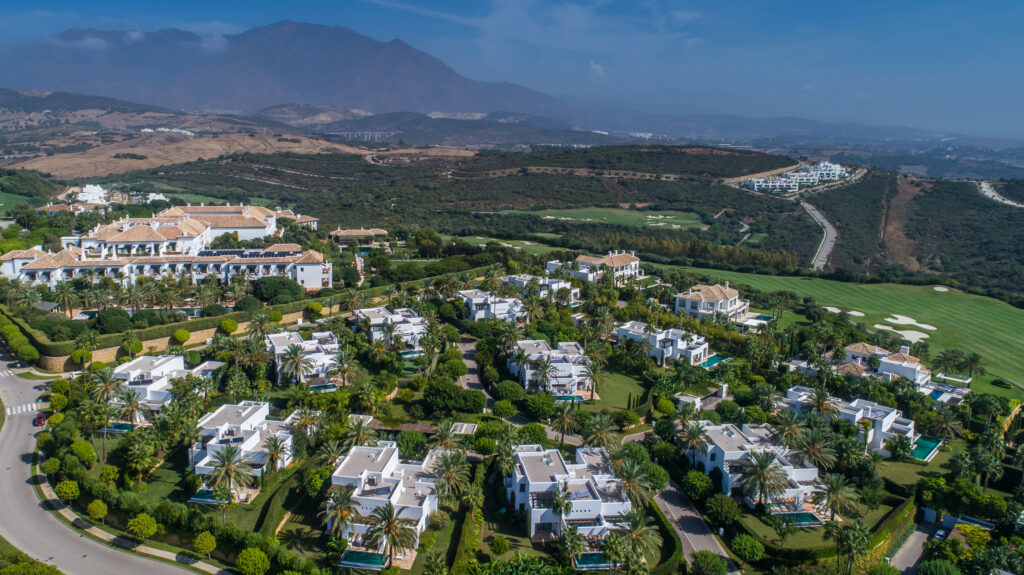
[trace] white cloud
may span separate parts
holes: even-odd
[[[145,33],[140,29],[136,28],[136,29],[128,31],[125,38],[125,43],[131,45],[129,44],[134,44],[144,39]]]
[[[589,77],[594,81],[605,85],[608,81],[608,77],[604,68],[600,63],[590,60],[587,67]]]
[[[88,36],[72,41],[68,41],[55,38],[49,39],[50,42],[59,46],[85,50],[106,50],[109,46],[107,41],[101,38]]]

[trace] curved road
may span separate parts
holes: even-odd
[[[179,575],[190,572],[183,568],[115,549],[81,535],[60,521],[44,508],[33,490],[30,465],[36,431],[31,422],[36,412],[32,410],[7,416],[0,437],[0,535],[18,549],[37,560],[56,566],[67,575],[94,575],[100,573],[141,573],[161,575]],[[7,409],[33,404],[44,389],[44,382],[24,379],[14,375],[0,376],[0,397]],[[0,361],[8,362],[12,359],[5,354],[0,354]]]
[[[981,192],[987,197],[1001,203],[1019,208],[1024,208],[1024,204],[1003,197],[994,190],[989,182],[985,181],[979,181],[977,184]]]
[[[831,253],[836,244],[837,238],[837,231],[826,219],[817,208],[806,202],[801,200],[801,205],[818,225],[822,227],[824,231],[824,237],[812,261],[811,266],[812,270],[819,271],[823,269],[827,263]]]

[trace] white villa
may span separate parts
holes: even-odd
[[[618,326],[613,333],[620,345],[625,340],[648,341],[650,345],[649,356],[655,359],[663,367],[667,362],[676,360],[685,361],[692,365],[698,364],[706,360],[709,354],[709,346],[704,337],[695,334],[691,334],[679,329],[668,329],[664,330],[652,329],[648,324],[637,321],[629,321]]]
[[[700,319],[707,317],[722,316],[733,322],[743,321],[749,313],[749,301],[740,299],[739,292],[735,289],[729,287],[729,281],[723,285],[695,285],[684,293],[675,295],[675,311],[687,313]]]
[[[566,462],[557,448],[545,450],[541,445],[520,445],[515,447],[515,471],[504,480],[508,499],[513,509],[527,516],[529,535],[534,542],[553,541],[566,527],[575,526],[586,541],[589,550],[599,549],[603,539],[631,509],[631,502],[612,472],[607,453],[603,448],[585,447],[577,448],[574,463]],[[572,498],[572,509],[563,516],[551,508],[551,501],[559,488],[564,488]]]
[[[242,455],[251,461],[250,473],[260,480],[254,487],[243,489],[233,494],[239,501],[248,503],[258,491],[264,473],[271,469],[265,445],[266,440],[271,437],[279,437],[289,447],[277,463],[277,470],[285,467],[292,462],[291,448],[292,434],[290,430],[295,414],[283,421],[268,420],[270,404],[266,402],[244,401],[238,405],[226,404],[199,419],[198,423],[201,439],[190,448],[189,455],[196,473],[200,475],[208,475],[213,472],[214,454],[230,444],[238,447]],[[211,491],[211,486],[205,485],[191,500],[199,502],[217,502]]]
[[[555,260],[547,262],[545,269],[550,274],[554,274],[563,269],[571,275],[585,282],[595,283],[600,280],[606,270],[612,273],[615,286],[634,280],[643,276],[643,272],[639,265],[640,259],[635,256],[635,252],[617,251],[609,251],[606,256],[598,257],[583,255],[578,256],[575,261],[575,265]]]
[[[584,391],[592,391],[592,384],[587,378],[591,361],[585,354],[581,345],[576,342],[559,342],[554,350],[545,340],[521,340],[516,342],[513,353],[508,360],[508,368],[511,374],[517,377],[527,391],[549,391],[556,396],[572,396]],[[550,363],[551,371],[545,380],[538,371],[539,362],[545,359]],[[515,359],[518,351],[525,353],[526,361],[521,367]]]
[[[907,437],[912,445],[916,440],[914,421],[903,417],[901,411],[894,408],[883,406],[865,399],[856,399],[851,402],[847,402],[830,396],[830,403],[835,408],[837,417],[856,425],[864,433],[861,421],[870,424],[865,442],[869,451],[878,452],[887,458],[890,452],[884,447],[890,439],[897,436]],[[814,390],[804,386],[795,386],[787,390],[786,398],[779,400],[779,407],[803,414],[809,407]]]
[[[845,352],[845,360],[836,369],[838,373],[846,370],[846,374],[859,375],[877,375],[889,379],[901,377],[913,382],[918,389],[928,386],[931,382],[931,371],[922,364],[919,359],[910,355],[909,347],[903,345],[897,353],[892,353],[883,348],[862,342],[846,345]],[[870,356],[876,356],[880,362],[876,372],[872,372],[869,366]]]
[[[751,453],[767,451],[775,455],[776,463],[786,476],[787,482],[783,493],[770,502],[774,509],[781,511],[815,511],[809,501],[811,495],[819,485],[817,468],[803,461],[801,456],[772,441],[773,429],[767,425],[746,424],[739,426],[729,423],[716,426],[704,420],[704,429],[708,436],[707,452],[696,454],[695,468],[709,475],[716,469],[721,473],[721,491],[728,495],[742,494],[749,506],[753,507],[756,503],[751,493],[743,493],[739,484],[740,472]],[[684,453],[693,460],[691,454],[684,449]]]
[[[138,390],[145,404],[153,411],[158,412],[172,400],[171,391],[173,379],[191,376],[203,378],[208,377],[217,369],[224,365],[224,362],[207,361],[192,369],[185,369],[184,357],[177,355],[165,355],[161,356],[141,356],[113,368],[113,377],[121,381],[125,389]],[[114,398],[111,403],[118,404],[121,400]],[[145,422],[140,420],[133,423],[140,424]]]
[[[310,384],[311,391],[332,391],[335,387],[329,383],[330,372],[335,365],[334,359],[340,349],[339,342],[333,331],[311,333],[311,339],[305,340],[296,332],[286,332],[270,334],[265,337],[265,342],[275,361],[278,383],[283,378],[281,358],[291,346],[298,346],[309,363],[310,369],[308,373],[299,374],[299,381]]]
[[[569,290],[569,297],[570,301],[574,301],[578,299],[580,295],[580,289],[575,287],[568,281],[560,278],[552,277],[544,277],[527,274],[509,275],[505,280],[506,283],[520,288],[520,292],[524,297],[528,297],[534,285],[537,291],[536,295],[543,299],[552,300],[556,299],[558,292],[563,289]]]
[[[352,317],[355,322],[355,329],[365,321],[368,326],[370,340],[375,342],[387,339],[391,330],[392,335],[400,339],[405,348],[401,355],[406,356],[416,355],[423,352],[418,343],[427,332],[427,320],[417,314],[414,310],[407,308],[400,308],[392,312],[385,307],[380,307],[359,309],[354,311]]]
[[[413,549],[418,547],[420,534],[426,529],[430,514],[438,509],[438,497],[434,486],[435,478],[431,471],[442,452],[431,450],[422,462],[400,462],[398,446],[392,441],[379,441],[376,447],[354,446],[331,475],[331,489],[354,489],[353,498],[357,504],[358,514],[352,527],[346,527],[341,536],[349,539],[349,549],[360,552],[357,556],[347,553],[342,558],[340,565],[359,569],[381,570],[384,562],[367,562],[364,556],[366,552],[383,555],[383,545],[371,547],[367,534],[371,524],[373,511],[389,502],[393,505],[400,517],[408,521],[417,536]],[[398,552],[397,557],[404,558],[404,554]]]
[[[524,321],[527,315],[522,302],[515,298],[500,297],[478,289],[458,291],[458,295],[466,305],[468,312],[468,319],[475,321],[495,319],[512,322]]]

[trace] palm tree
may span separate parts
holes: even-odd
[[[354,419],[350,418],[347,426],[342,433],[342,444],[347,451],[356,445],[375,446],[377,434],[375,430],[370,427],[364,419]]]
[[[513,450],[510,441],[501,441],[498,446],[497,452],[495,456],[497,468],[503,477],[510,476],[516,468],[516,462]]]
[[[397,509],[389,502],[384,505],[373,510],[372,515],[374,520],[367,532],[369,539],[370,546],[382,546],[384,552],[389,558],[388,565],[393,564],[396,551],[408,551],[414,549],[416,544],[416,532],[411,526],[411,522],[400,517],[405,508],[401,507]]]
[[[685,450],[689,452],[691,462],[696,466],[696,457],[698,453],[706,453],[709,437],[701,423],[696,421],[692,421],[683,428],[680,434],[679,438]]]
[[[568,492],[567,488],[563,483],[557,486],[550,503],[552,511],[558,516],[561,522],[565,516],[572,512],[573,502],[572,495]]]
[[[144,471],[152,467],[153,457],[153,446],[146,439],[143,435],[133,433],[129,435],[129,445],[125,455],[125,459],[128,464],[129,468],[137,473],[137,483],[141,486],[143,470]]]
[[[796,440],[796,449],[805,459],[816,467],[828,469],[835,463],[836,457],[836,451],[831,447],[829,437],[824,433],[816,429],[804,431]]]
[[[129,359],[134,359],[134,348],[137,344],[141,347],[141,340],[136,335],[133,329],[129,328],[129,330],[124,333],[121,340],[121,346],[129,355]]]
[[[232,495],[238,488],[247,487],[253,484],[255,480],[252,470],[252,461],[237,445],[226,445],[212,454],[211,472],[209,478],[211,487],[224,486]]]
[[[963,355],[960,350],[954,348],[950,349],[945,349],[937,355],[933,363],[934,367],[938,370],[945,373],[956,373],[959,369],[963,361]]]
[[[837,554],[836,574],[840,574],[844,572],[848,575],[852,575],[856,559],[865,553],[870,542],[870,532],[866,524],[858,519],[848,523],[841,523],[834,521],[827,522],[824,529],[825,539],[835,541]]]
[[[103,402],[97,402],[95,405],[95,416],[96,424],[101,426],[102,432],[102,452],[100,460],[104,462],[107,460],[106,455],[107,451],[106,446],[107,435],[110,422],[115,415],[114,408],[109,403]]]
[[[697,410],[695,404],[688,402],[681,402],[676,408],[673,414],[675,419],[681,427],[685,428],[693,419],[697,415]]]
[[[773,440],[777,443],[789,448],[793,448],[803,433],[805,429],[796,412],[783,409],[775,417],[773,426],[775,430]]]
[[[73,307],[78,301],[77,293],[71,283],[66,281],[59,281],[55,286],[53,292],[54,300],[60,307],[60,309],[70,317]]]
[[[547,357],[542,357],[537,362],[534,372],[536,378],[542,390],[546,390],[551,379],[555,376],[556,372],[555,367]]]
[[[462,493],[461,503],[469,508],[471,524],[475,519],[475,514],[476,510],[482,508],[484,504],[485,496],[482,485],[472,484]]]
[[[902,435],[898,435],[891,438],[885,443],[885,447],[890,453],[891,458],[896,461],[905,461],[910,455],[912,448],[912,443],[908,437]]]
[[[300,380],[302,376],[309,374],[313,369],[312,361],[305,355],[301,346],[294,344],[288,346],[285,351],[278,360],[280,373],[287,379],[296,381]]]
[[[559,403],[556,407],[551,425],[553,429],[561,433],[560,440],[560,448],[564,447],[564,438],[566,434],[575,432],[579,427],[574,414],[570,405],[566,403]]]
[[[328,466],[333,468],[341,461],[349,450],[341,441],[335,440],[329,440],[322,444],[317,454],[316,460],[318,464]]]
[[[624,538],[618,532],[612,532],[607,535],[602,543],[602,550],[610,565],[610,571],[611,575],[615,575],[618,568],[625,560],[629,547]]]
[[[607,375],[603,368],[598,364],[592,362],[584,367],[580,375],[581,380],[590,387],[593,392],[596,392],[603,387],[607,380]]]
[[[334,356],[330,371],[330,375],[338,375],[341,379],[342,385],[346,385],[349,380],[349,376],[353,365],[353,361],[347,349],[341,350]]]
[[[118,417],[129,422],[132,430],[135,429],[136,422],[140,420],[144,421],[152,416],[152,410],[145,402],[145,398],[139,390],[133,389],[128,389],[123,391],[120,397],[121,406],[118,415]]]
[[[344,534],[345,530],[352,527],[358,514],[358,506],[354,498],[354,488],[344,487],[339,489],[332,489],[329,493],[328,498],[321,503],[318,514],[325,528],[329,530],[332,537],[339,538]]]
[[[756,503],[763,504],[782,494],[787,483],[786,473],[776,464],[776,455],[769,451],[750,452],[747,460],[741,464],[739,483],[747,492],[754,494]]]
[[[935,412],[932,424],[932,431],[944,439],[948,442],[956,438],[962,430],[963,426],[957,417],[956,413],[949,409],[943,409]]]
[[[648,517],[643,507],[633,506],[626,515],[618,528],[613,531],[625,540],[626,546],[644,556],[654,555],[664,542],[652,518]]]
[[[247,331],[252,337],[261,341],[270,333],[273,323],[270,317],[270,312],[262,308],[255,311],[250,315],[249,324]]]
[[[250,369],[258,365],[269,363],[273,358],[267,349],[264,340],[260,338],[251,337],[238,348],[235,351],[238,364],[245,368]]]
[[[858,496],[853,487],[842,474],[834,473],[828,473],[821,477],[821,486],[814,491],[811,496],[811,502],[821,507],[827,508],[830,513],[830,520],[835,520],[836,515],[845,515],[857,509]]]
[[[267,438],[264,442],[263,447],[267,455],[268,461],[270,464],[270,471],[273,472],[277,470],[278,464],[288,456],[290,449],[286,441],[278,436],[274,435]]]
[[[90,329],[85,331],[76,338],[75,343],[76,348],[84,350],[89,357],[89,363],[91,369],[92,361],[91,354],[98,346],[98,340],[99,334],[95,331]],[[83,364],[85,362],[83,354]]]
[[[468,463],[464,456],[457,452],[444,452],[437,459],[431,471],[435,478],[435,485],[439,496],[444,498],[451,497],[458,497],[468,486],[470,481]]]
[[[837,409],[827,391],[824,387],[818,386],[813,389],[809,399],[809,404],[813,412],[818,414],[828,419],[838,413]]]
[[[597,447],[608,447],[613,441],[616,427],[608,414],[597,414],[592,417],[589,427],[590,431],[585,440],[586,445]]]
[[[286,391],[287,403],[287,408],[301,407],[305,406],[306,402],[312,397],[312,393],[309,384],[305,382],[300,381],[290,386]]]
[[[463,447],[459,436],[452,421],[448,420],[440,422],[438,430],[431,439],[431,448],[440,451],[462,451]]]
[[[983,365],[981,356],[977,353],[969,353],[963,360],[961,366],[962,369],[968,376],[975,377],[981,376],[986,374],[986,370]]]
[[[614,471],[614,475],[619,481],[624,493],[628,496],[634,507],[645,507],[649,500],[651,486],[648,477],[641,464],[631,459],[627,459],[620,464]]]

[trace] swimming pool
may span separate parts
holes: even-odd
[[[332,392],[337,390],[337,386],[333,384],[316,384],[309,387],[310,392],[315,393],[323,393]]]
[[[936,390],[929,393],[929,397],[930,397],[934,400],[939,401],[942,396],[945,393],[942,391]]]
[[[583,402],[585,398],[581,395],[564,395],[560,396],[554,396],[555,401],[559,403],[572,402]]]
[[[189,500],[193,502],[214,503],[219,503],[221,500],[215,497],[212,490],[208,489],[199,489]]]
[[[577,569],[592,569],[602,567],[609,564],[603,552],[585,552],[574,558]]]
[[[730,357],[720,354],[716,353],[697,365],[706,369],[710,369],[714,367],[718,364],[724,361],[731,359]]]
[[[383,567],[385,562],[383,554],[372,553],[354,550],[347,550],[341,558],[341,564],[356,564],[374,567]]]
[[[802,512],[777,513],[776,516],[785,516],[793,518],[793,525],[797,527],[802,527],[819,526],[824,525],[823,521],[813,513],[800,511]]]
[[[762,315],[758,315],[755,319],[762,321],[770,321],[775,318],[771,315],[767,315],[763,314]]]
[[[922,436],[916,440],[911,456],[915,459],[927,462],[933,458],[939,446],[943,443],[941,439]]]

